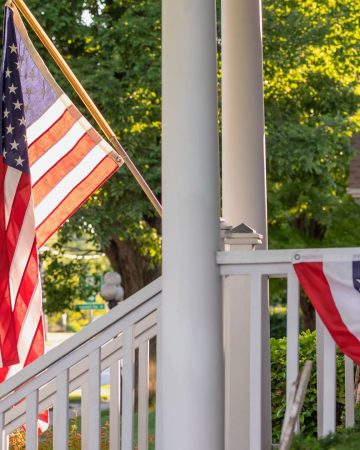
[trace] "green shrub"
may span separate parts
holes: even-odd
[[[291,448],[293,450],[358,450],[360,446],[360,409],[357,407],[355,411],[355,415],[356,419],[354,428],[340,429],[336,434],[330,435],[325,438],[318,440],[314,437],[299,435],[295,436]]]
[[[287,310],[286,306],[279,305],[275,306],[270,306],[270,336],[277,339],[282,338],[286,336],[286,330]]]
[[[270,340],[271,352],[272,393],[273,442],[279,442],[280,435],[286,407],[286,338],[277,339],[273,338]],[[304,403],[300,416],[300,421],[301,433],[305,436],[316,436],[317,430],[317,398],[316,375],[316,333],[307,331],[302,333],[299,338],[299,354],[300,368],[302,368],[306,360],[312,360],[313,364],[311,376]],[[345,404],[344,395],[344,362],[343,355],[338,352],[336,361],[337,369],[337,425],[342,425],[344,421],[344,408]]]

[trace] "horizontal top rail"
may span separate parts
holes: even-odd
[[[111,313],[101,317],[70,338],[62,345],[56,347],[29,365],[0,385],[0,400],[21,386],[35,376],[47,369],[52,365],[92,339],[97,335],[131,313],[137,308],[160,293],[162,288],[161,277],[156,280],[111,310]]]
[[[263,265],[270,264],[280,264],[287,263],[289,264],[295,261],[301,261],[320,260],[323,258],[333,258],[337,260],[351,256],[355,256],[356,259],[360,259],[360,247],[350,247],[348,248],[327,248],[305,249],[266,250],[244,251],[223,251],[217,252],[216,260],[219,265],[253,264],[259,264]]]

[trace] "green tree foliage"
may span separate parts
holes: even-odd
[[[351,0],[263,0],[264,34],[264,60],[270,242],[272,247],[283,247],[356,244],[354,229],[360,224],[358,211],[346,194],[347,172],[351,155],[350,136],[359,130],[360,116],[358,109],[360,93],[359,84],[360,2]],[[27,0],[28,4],[107,119],[120,140],[160,200],[160,172],[161,106],[160,77],[161,55],[161,0],[61,0],[53,1]],[[75,234],[85,231],[104,249],[114,269],[122,273],[126,296],[131,294],[158,275],[160,270],[160,220],[128,171],[123,166],[61,230],[62,239],[71,240]],[[70,96],[71,90],[42,48],[38,45],[57,79]],[[353,219],[353,225],[347,225],[344,215]]]
[[[89,1],[84,3],[81,18],[85,30],[82,39],[70,38],[68,57],[84,84],[91,94],[133,160],[156,194],[160,195],[160,1]],[[83,230],[84,223],[91,224],[91,232],[97,242],[101,244],[112,264],[113,268],[123,275],[125,292],[128,296],[153,279],[159,273],[160,243],[159,234],[160,222],[148,201],[127,169],[123,167],[74,217],[69,226],[62,231],[71,237],[75,226]],[[60,32],[59,46],[65,49],[66,45]]]
[[[78,304],[92,296],[96,296],[100,291],[102,280],[102,274],[109,270],[106,258],[100,254],[84,241],[75,240],[77,247],[76,249],[57,240],[40,252],[41,266],[41,270],[43,277],[44,311],[48,314],[52,315],[63,312],[65,310],[75,310]]]
[[[264,0],[264,76],[267,152],[269,227],[270,247],[281,248],[358,246],[356,231],[360,224],[359,208],[346,193],[349,163],[352,156],[351,136],[360,130],[360,87],[359,78],[360,30],[359,25],[360,3],[348,0]],[[301,302],[305,328],[314,329],[315,317],[313,309],[302,291]]]
[[[354,211],[353,204],[346,194],[349,160],[352,154],[350,137],[360,129],[360,116],[359,111],[360,89],[359,77],[360,31],[359,25],[360,3],[349,0],[264,0],[264,59],[266,127],[268,159],[268,179],[270,242],[274,247],[299,246],[343,245],[341,232],[336,237],[332,232],[330,241],[327,236],[335,222],[339,228],[339,219],[346,211]],[[357,240],[354,235],[352,240],[345,239],[346,244],[355,245]],[[355,223],[359,224],[359,212],[357,212]]]
[[[41,23],[114,130],[124,147],[156,194],[160,197],[160,71],[161,57],[160,0],[133,1],[129,0],[70,0],[44,1],[28,0],[27,4]],[[159,275],[160,259],[160,220],[125,165],[86,203],[61,230],[62,241],[71,240],[74,235],[86,231],[103,248],[110,260],[114,269],[122,274],[126,297]],[[34,36],[34,41],[58,81],[79,107],[86,113],[69,86]]]

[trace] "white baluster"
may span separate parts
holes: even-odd
[[[138,394],[138,450],[148,450],[148,424],[149,402],[149,341],[145,341],[140,344],[139,349],[139,371]]]
[[[353,427],[355,423],[354,408],[355,408],[354,389],[354,362],[348,357],[346,356],[344,357],[345,361],[345,421],[346,427]]]
[[[336,427],[336,348],[335,343],[318,315],[316,315],[316,322],[317,340],[316,344],[317,352],[317,387],[318,409],[318,436],[322,437],[334,432]]]
[[[31,392],[26,399],[26,450],[37,450],[38,446],[38,427],[37,423],[38,417],[38,390]]]
[[[54,406],[54,450],[68,450],[69,420],[69,374],[66,368],[56,379],[56,384],[57,382],[56,402]]]
[[[289,273],[287,279],[287,342],[286,381],[286,397],[288,401],[293,382],[297,379],[299,368],[299,284],[298,279],[295,273]],[[299,432],[299,423],[298,419],[294,430]]]
[[[89,392],[88,379],[81,387],[81,450],[88,450],[89,446]]]
[[[124,353],[122,375],[122,390],[123,388],[122,397],[123,402],[122,405],[122,431],[121,435],[122,441],[122,450],[133,450],[133,432],[134,386],[134,351],[133,334],[134,330],[133,327],[128,327],[124,332]]]
[[[110,370],[110,450],[120,450],[120,417],[121,395],[121,382],[120,361],[117,361],[111,365]]]
[[[88,399],[89,407],[88,416],[89,420],[88,437],[88,450],[99,450],[100,446],[100,378],[101,374],[100,359],[100,348],[98,348],[89,355],[89,364]]]
[[[258,274],[251,274],[250,329],[250,450],[261,450],[261,435],[262,397],[262,279],[262,275]]]
[[[1,432],[0,439],[0,450],[7,450],[7,441],[5,427],[5,414],[6,413],[2,412],[0,414],[0,434]]]

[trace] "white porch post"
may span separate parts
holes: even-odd
[[[261,0],[222,0],[222,125],[223,215],[227,223],[234,225],[244,222],[263,236],[263,247],[267,247],[267,224],[266,201],[264,121],[262,49],[261,8]]]
[[[214,260],[219,242],[219,177],[218,154],[216,65],[215,2],[206,0],[163,0],[163,172],[163,288],[159,339],[160,379],[158,388],[160,392],[161,424],[157,437],[157,448],[164,450],[218,450],[223,448],[223,368],[222,323],[219,271]]]
[[[267,248],[267,228],[264,119],[262,60],[261,0],[222,0],[222,170],[223,206],[222,215],[226,222],[234,226],[243,222],[250,226],[263,236],[263,244],[257,248]],[[225,316],[232,319],[225,323],[227,340],[226,367],[226,450],[247,450],[251,447],[249,434],[250,430],[249,414],[251,401],[249,391],[250,375],[249,371],[250,361],[250,290],[248,277],[232,277],[229,283],[225,305]],[[271,445],[269,381],[265,379],[269,372],[269,364],[264,357],[263,373],[264,379],[262,413],[261,423],[262,449],[267,449]],[[264,354],[268,356],[268,325],[264,325],[263,332]],[[267,293],[265,288],[263,300],[264,314],[266,314]],[[236,298],[241,291],[241,299]]]

